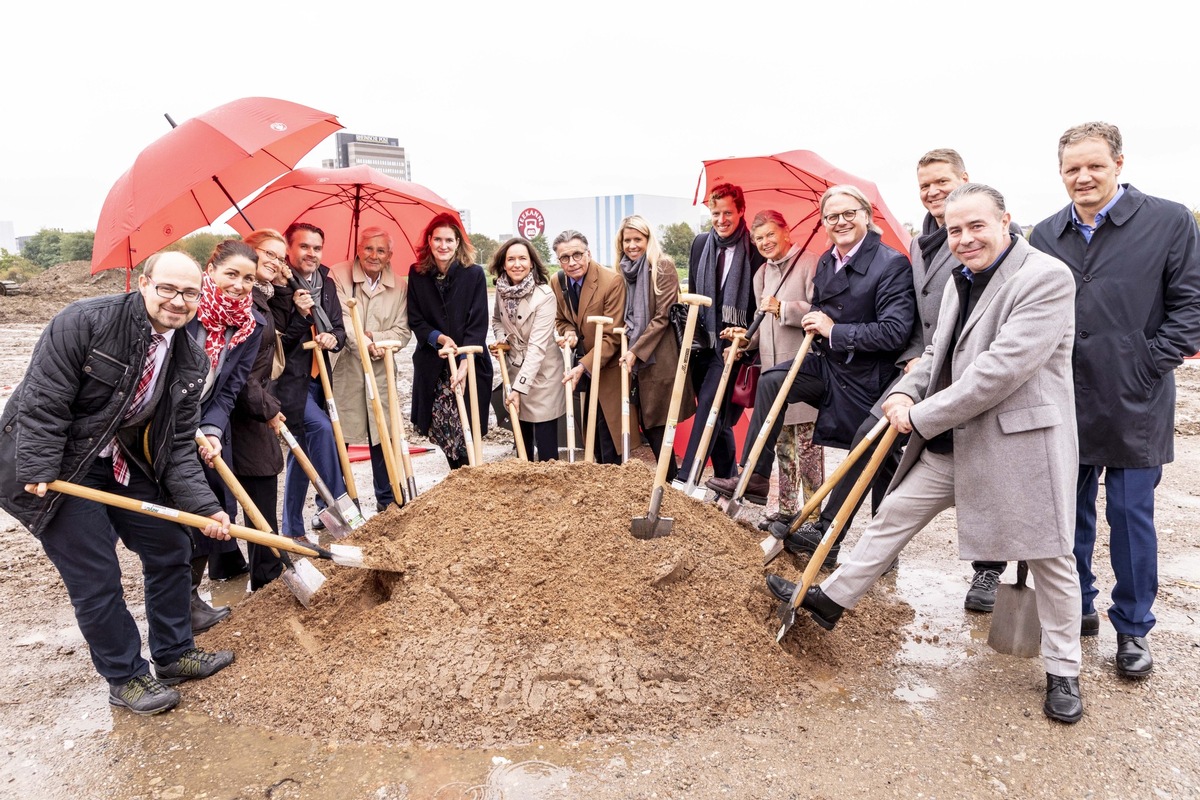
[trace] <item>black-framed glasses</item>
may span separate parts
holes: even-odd
[[[201,297],[201,290],[197,289],[176,289],[175,287],[167,285],[160,285],[151,279],[147,279],[149,283],[153,286],[157,295],[161,298],[170,301],[174,300],[177,296],[182,296],[185,302],[190,303],[195,303],[199,301]]]
[[[256,252],[257,252],[266,259],[267,263],[274,263],[282,265],[286,263],[284,257],[280,257],[269,251],[260,248],[256,248]]]
[[[588,251],[586,250],[572,253],[567,253],[558,258],[560,264],[564,266],[568,265],[574,262],[581,263],[585,263]]]
[[[838,213],[825,215],[823,219],[826,224],[832,226],[837,224],[840,219],[846,222],[853,222],[859,212],[865,211],[861,208],[854,208]]]

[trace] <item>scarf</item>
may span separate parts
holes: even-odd
[[[646,259],[645,252],[636,262],[623,255],[620,261],[620,269],[627,285],[624,320],[629,349],[633,348],[649,323],[650,295],[649,282],[651,278]],[[654,358],[652,354],[646,361],[638,364],[654,364]]]
[[[715,348],[723,323],[740,327],[747,327],[747,311],[750,305],[752,285],[752,271],[749,259],[752,245],[751,236],[743,218],[731,235],[724,240],[713,229],[707,238],[696,269],[698,287],[688,289],[715,299],[720,291],[721,302],[720,317],[714,304],[700,310],[708,340],[704,347]],[[716,268],[719,248],[729,247],[734,246],[733,262],[725,262],[723,288],[717,285]]]
[[[516,326],[518,304],[523,299],[531,295],[534,287],[534,274],[531,270],[518,284],[512,285],[507,274],[502,274],[496,281],[496,292],[502,303],[508,319],[512,325]]]
[[[276,288],[274,284],[269,282],[264,282],[256,280],[254,288],[258,290],[264,298],[264,299],[269,300],[273,298]]]
[[[292,274],[299,283],[301,288],[308,291],[312,297],[316,308],[320,308],[322,299],[323,281],[319,267],[308,277],[302,276],[298,270],[293,269]]]
[[[927,268],[931,264],[934,256],[947,240],[948,232],[944,225],[939,227],[932,215],[927,213],[923,222],[921,234],[918,238],[918,245]]]
[[[255,329],[256,323],[250,311],[252,300],[251,294],[235,299],[223,293],[207,273],[203,274],[202,281],[202,296],[198,307],[197,316],[207,333],[204,345],[204,349],[210,360],[211,368],[216,370],[224,344],[227,327],[237,327],[236,331],[229,343],[230,351],[247,339]]]

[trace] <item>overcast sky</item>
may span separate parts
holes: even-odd
[[[267,2],[151,3],[138,1],[115,4],[12,3],[2,12],[4,89],[0,103],[0,216],[24,236],[45,227],[93,229],[108,189],[144,146],[168,130],[162,112],[182,120],[241,96],[274,96],[335,113],[350,132],[397,137],[410,155],[413,179],[472,213],[474,230],[494,235],[511,231],[512,200],[636,193],[692,197],[703,159],[809,149],[844,170],[874,181],[900,221],[918,223],[924,213],[916,194],[915,160],[929,148],[949,146],[962,152],[972,178],[1000,188],[1018,222],[1035,223],[1068,202],[1057,173],[1056,140],[1065,127],[1096,118],[1119,124],[1126,139],[1123,180],[1192,208],[1200,206],[1200,105],[1197,101],[1195,28],[1190,19],[1159,4],[1018,2],[988,4],[929,2],[569,2],[355,3]],[[331,137],[300,164],[311,167],[335,155]]]

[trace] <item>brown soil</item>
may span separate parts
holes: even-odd
[[[64,263],[48,269],[21,285],[21,293],[13,296],[0,296],[0,324],[13,323],[45,323],[68,303],[87,297],[124,292],[126,287],[126,271],[121,269],[106,270],[93,276],[90,272],[91,264],[87,260]]]
[[[423,741],[466,746],[617,735],[666,735],[708,727],[780,700],[798,700],[815,692],[802,677],[815,663],[856,671],[890,657],[900,646],[899,628],[913,618],[910,607],[884,590],[875,591],[833,633],[824,635],[804,616],[782,649],[774,643],[776,602],[764,592],[760,554],[749,532],[715,509],[668,491],[662,512],[674,518],[673,535],[644,542],[630,536],[630,518],[646,514],[652,473],[639,462],[623,467],[506,461],[457,472],[405,508],[376,517],[346,542],[362,546],[367,558],[403,563],[403,573],[321,566],[330,579],[307,611],[277,582],[240,604],[231,624],[218,626],[199,640],[203,647],[236,649],[238,662],[212,679],[190,687],[189,699],[220,719],[292,733],[381,742]]]

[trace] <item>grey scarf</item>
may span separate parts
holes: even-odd
[[[511,282],[507,274],[502,274],[496,281],[496,292],[502,303],[508,319],[513,326],[517,325],[517,309],[520,301],[530,295],[534,288],[534,274],[531,270],[524,279],[514,286]]]
[[[650,283],[652,279],[647,264],[645,253],[635,263],[627,257],[622,255],[620,268],[627,286],[624,319],[629,348],[633,348],[648,325],[650,310]],[[644,363],[653,365],[654,359],[652,354]]]
[[[324,282],[319,268],[308,277],[302,276],[298,270],[294,270],[293,274],[302,288],[308,291],[317,307],[321,307],[322,293]]]
[[[708,340],[704,347],[715,348],[723,323],[746,328],[748,310],[750,306],[753,275],[749,258],[752,245],[750,233],[743,218],[728,239],[721,239],[715,231],[710,231],[701,254],[696,273],[698,286],[691,290],[715,299],[720,289],[722,303],[719,317],[715,304],[701,309]],[[724,266],[723,288],[717,286],[716,268],[719,248],[729,247],[734,246],[732,262],[727,261]]]

